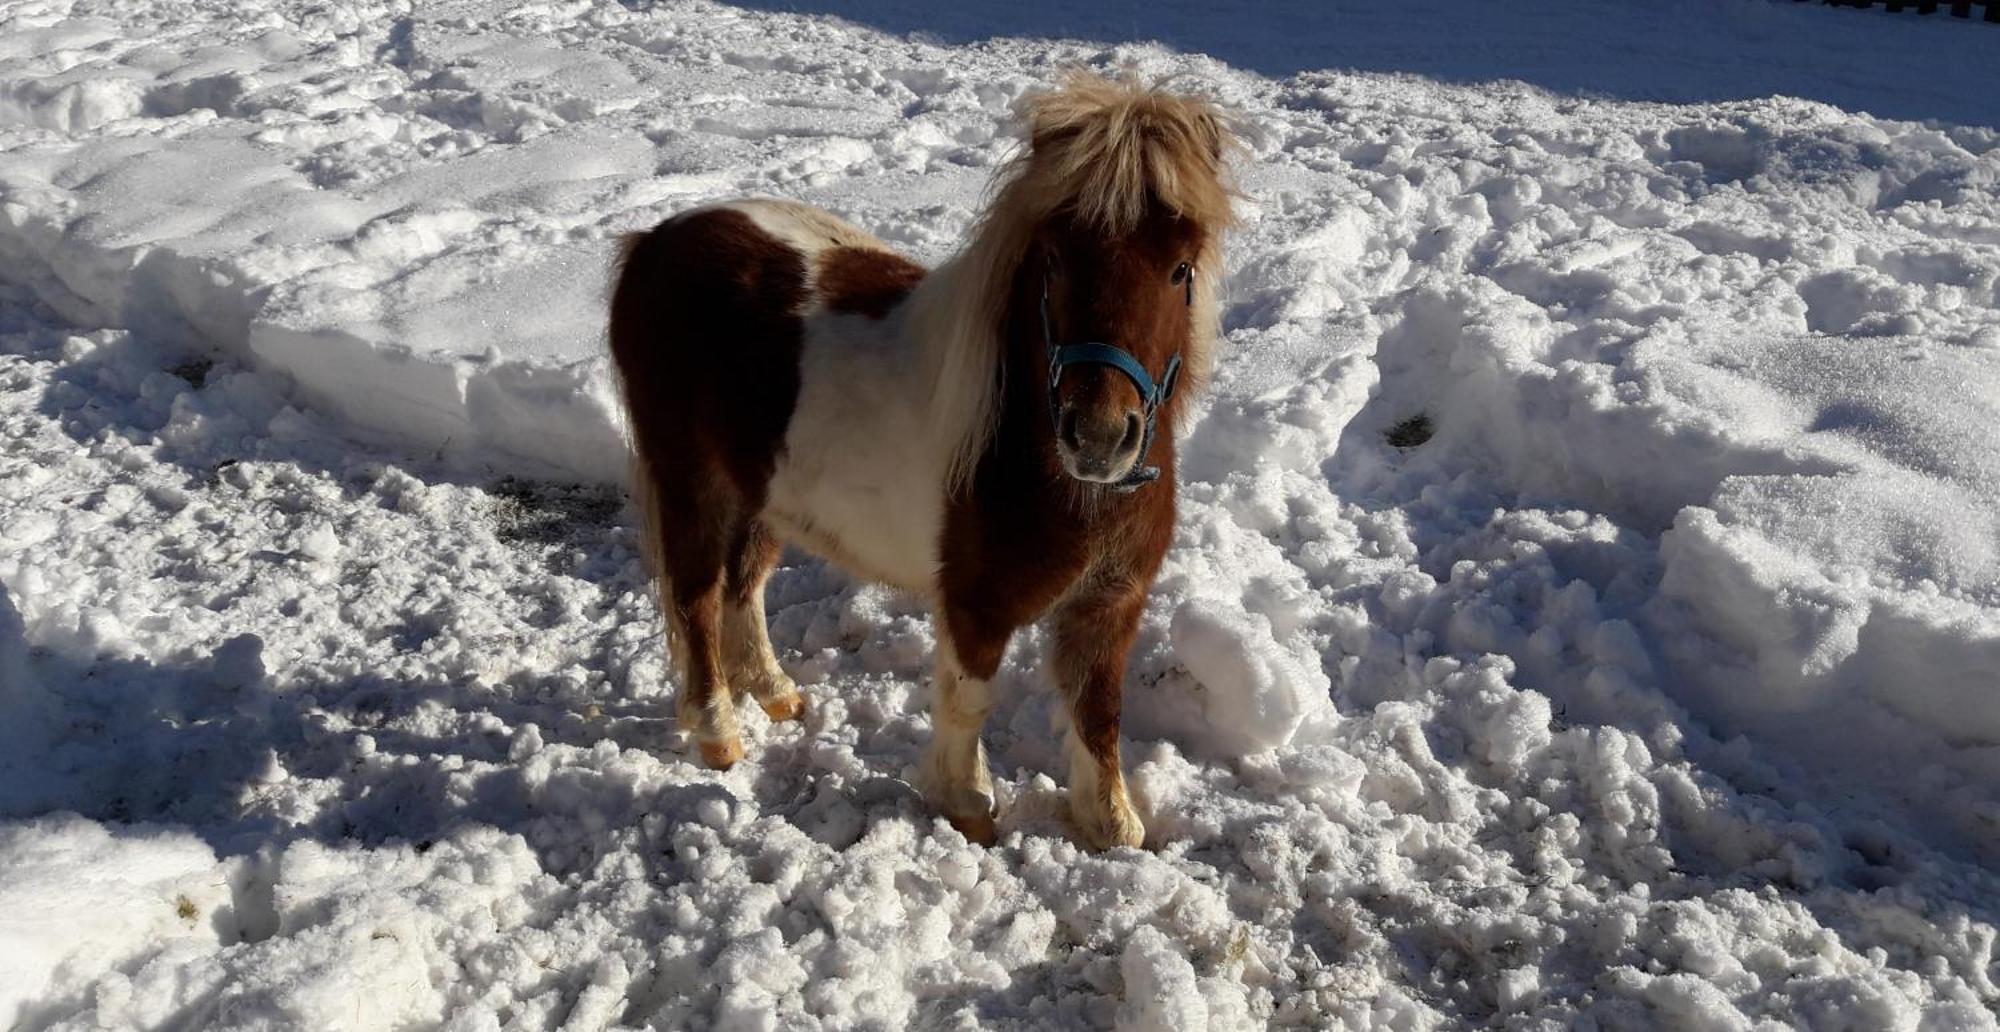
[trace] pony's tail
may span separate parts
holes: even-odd
[[[624,422],[631,442],[629,493],[640,515],[641,555],[654,581],[658,604],[663,614],[672,613],[672,597],[664,557],[660,553],[663,529],[655,457],[648,455],[649,435],[638,400],[653,393],[653,377],[662,328],[669,324],[660,307],[658,291],[645,286],[657,280],[650,275],[648,244],[655,236],[649,232],[634,232],[622,236],[614,262],[608,335]]]

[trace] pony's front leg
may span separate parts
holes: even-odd
[[[968,620],[950,621],[941,615],[932,700],[933,732],[922,763],[921,787],[927,799],[970,841],[989,845],[996,839],[996,802],[980,733],[991,707],[990,682],[1011,631],[992,632]]]
[[[1088,846],[1100,849],[1115,846],[1141,846],[1146,830],[1130,799],[1123,776],[1119,748],[1119,732],[1125,664],[1144,605],[1147,586],[1136,580],[1121,579],[1088,586],[1060,606],[1054,618],[1056,674],[1069,704],[1069,796],[1072,821]]]

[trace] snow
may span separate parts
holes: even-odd
[[[79,995],[110,970],[157,949],[192,946],[199,950],[214,950],[237,925],[228,883],[211,850],[187,832],[117,832],[97,823],[70,815],[14,824],[0,832],[0,861],[7,873],[0,900],[8,919],[0,927],[0,984],[26,988],[39,987],[54,1001]],[[12,1024],[35,1011],[10,998],[0,1015]]]
[[[1330,5],[1250,17],[1197,5],[856,5],[842,18],[705,3],[208,4],[23,0],[0,8],[0,1024],[25,1028],[1208,1027],[1994,1028],[2000,791],[2000,113],[1991,99],[1986,25],[1777,2]],[[608,253],[617,234],[722,195],[781,194],[827,206],[929,262],[952,252],[1008,147],[1005,112],[1069,61],[1181,76],[1234,110],[1249,151],[1225,291],[1226,355],[1183,445],[1180,525],[1130,665],[1123,730],[1148,850],[1082,853],[1063,825],[1059,720],[1036,632],[1009,652],[989,729],[1002,843],[970,846],[915,797],[933,630],[918,604],[791,555],[771,584],[773,640],[813,703],[803,727],[749,720],[749,760],[725,774],[700,769],[668,726],[671,684],[619,482],[625,460],[600,338]]]

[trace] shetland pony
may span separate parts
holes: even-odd
[[[996,806],[979,731],[990,707],[989,685],[1014,630],[1047,615],[1053,632],[1055,673],[1069,708],[1069,801],[1075,828],[1090,846],[1140,845],[1145,831],[1126,791],[1119,758],[1120,682],[1146,596],[1174,530],[1175,426],[1189,392],[1207,377],[1216,336],[1220,237],[1232,219],[1225,161],[1233,141],[1209,104],[1136,84],[1080,74],[1024,103],[1026,145],[1000,174],[992,201],[960,255],[929,272],[862,230],[818,209],[782,200],[738,200],[684,212],[626,241],[612,297],[609,335],[635,446],[635,492],[682,682],[675,713],[708,765],[724,769],[742,757],[735,697],[753,697],[774,721],[799,717],[805,701],[775,660],[766,630],[762,588],[787,541],[864,578],[905,589],[930,601],[938,631],[932,738],[921,766],[924,796],[971,840],[992,841]]]

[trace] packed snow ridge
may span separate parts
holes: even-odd
[[[1794,98],[1664,105],[1330,70],[1272,78],[1159,46],[1005,38],[950,44],[839,21],[700,3],[217,4],[0,2],[0,1024],[27,1028],[1204,1027],[1995,1028],[2000,825],[2000,119],[1901,122]],[[804,726],[749,728],[751,762],[706,772],[667,736],[668,664],[617,482],[626,460],[600,335],[614,239],[724,195],[787,195],[829,208],[930,262],[953,251],[1011,146],[1006,114],[1068,62],[1171,77],[1231,108],[1249,148],[1225,291],[1226,354],[1183,449],[1181,525],[1132,663],[1124,726],[1149,849],[1083,854],[1063,826],[1052,698],[1034,633],[1010,653],[990,734],[1004,841],[981,850],[932,818],[911,789],[933,633],[917,604],[797,558],[772,583],[773,641],[813,704]],[[1789,75],[1848,88],[1846,60],[1888,17],[1772,3],[1684,3],[1719,62],[1749,66],[1782,45]],[[1941,96],[1990,95],[1957,23],[1884,30]],[[1550,59],[1646,17],[1599,6]]]

